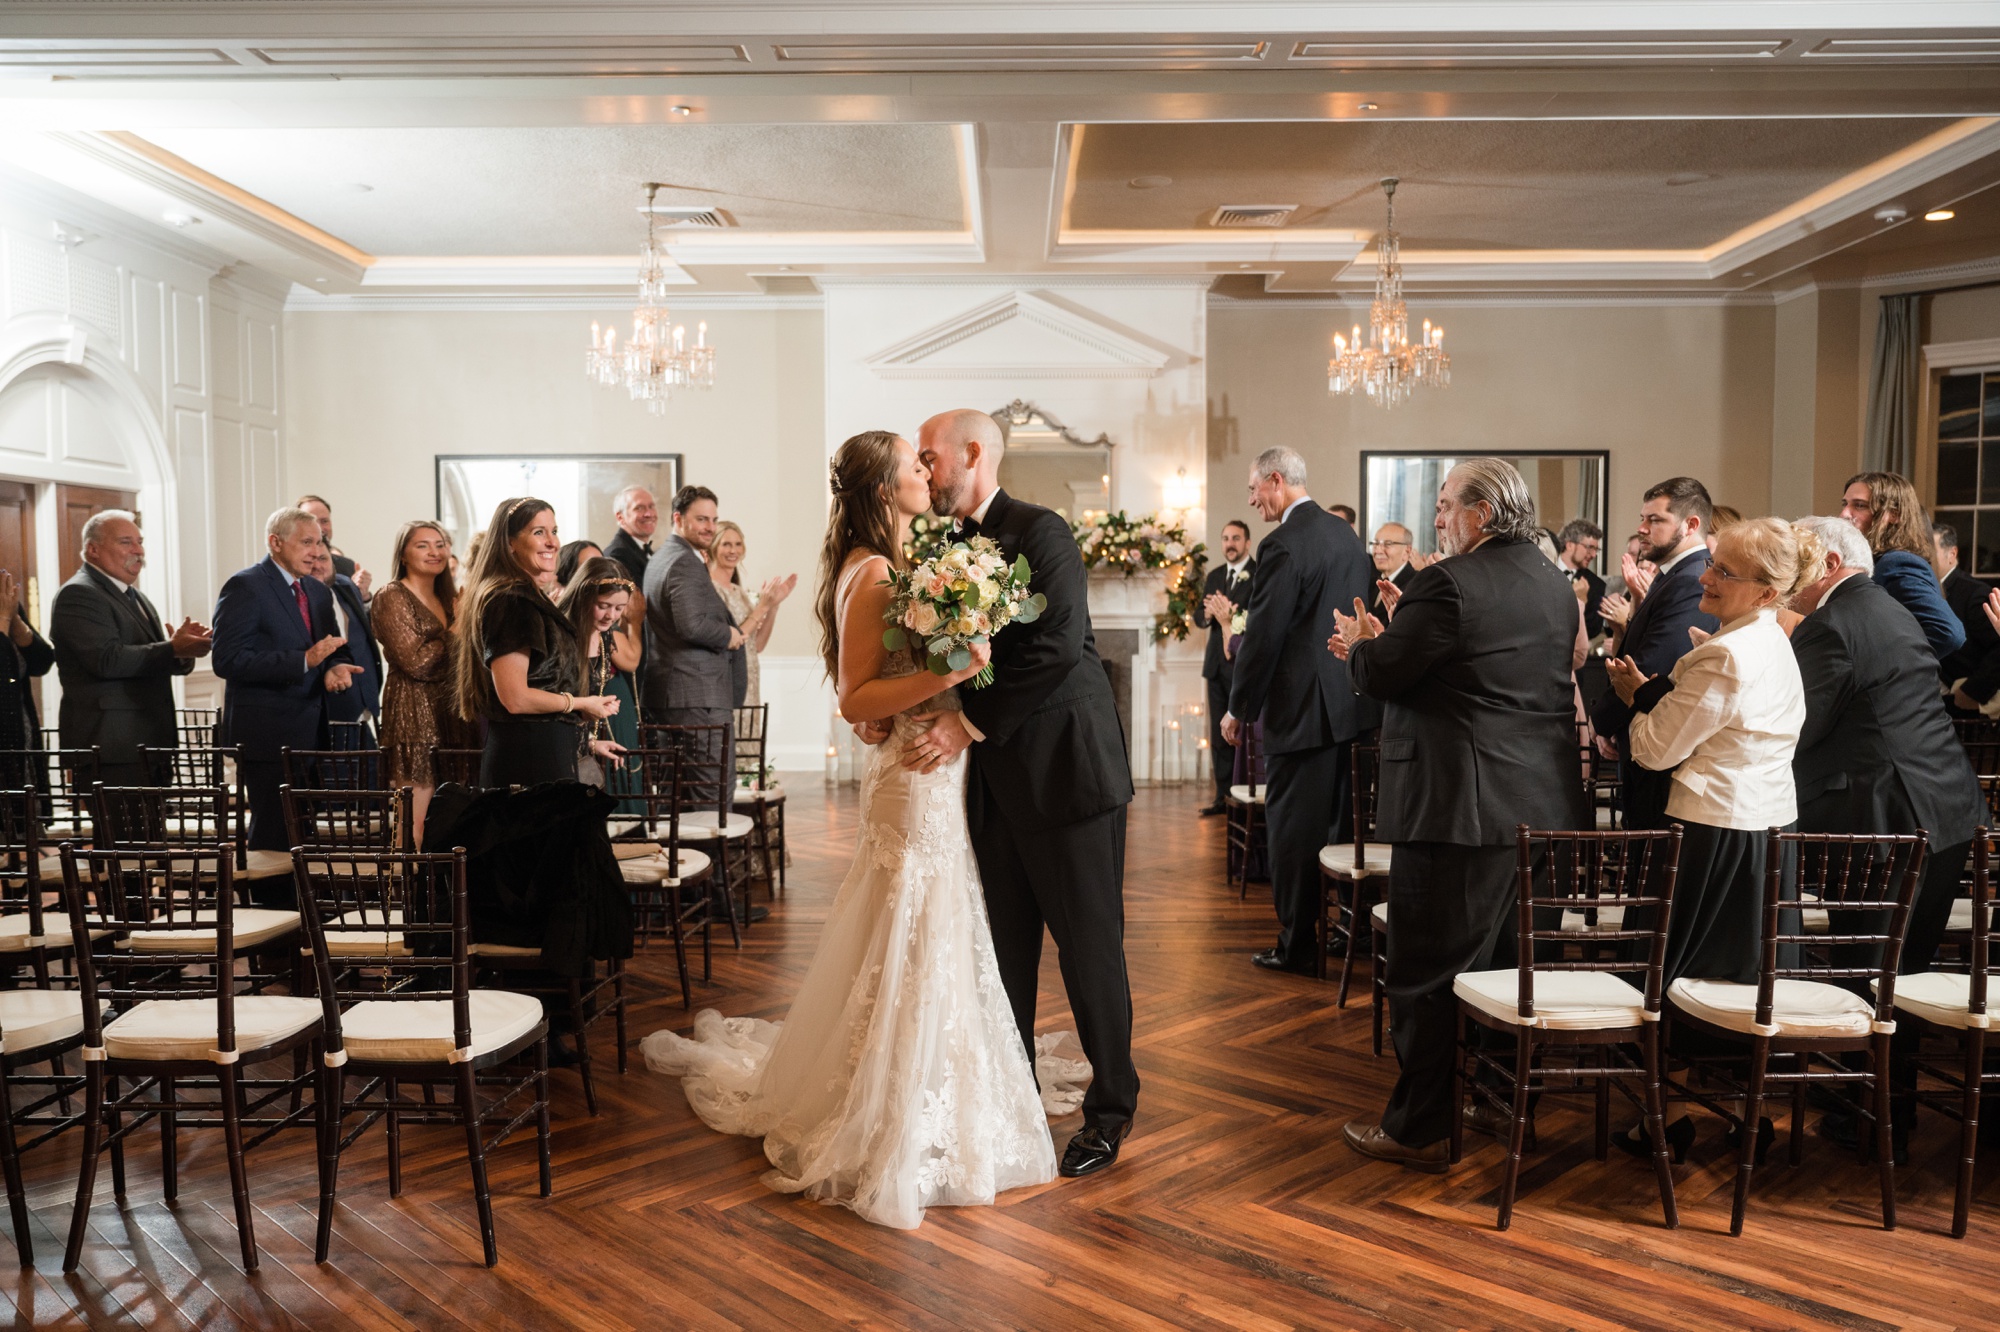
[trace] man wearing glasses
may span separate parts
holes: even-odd
[[[1570,576],[1583,606],[1586,635],[1594,640],[1605,628],[1599,604],[1607,589],[1604,579],[1597,575],[1593,567],[1602,549],[1603,531],[1595,525],[1578,517],[1563,527],[1557,539],[1561,547],[1560,565]]]
[[[1388,522],[1378,527],[1369,547],[1372,560],[1378,576],[1378,583],[1369,596],[1368,613],[1385,622],[1389,617],[1383,606],[1383,595],[1379,582],[1391,582],[1400,592],[1418,572],[1411,562],[1412,535],[1409,529],[1400,523]]]
[[[1634,659],[1644,675],[1669,675],[1679,658],[1691,649],[1690,626],[1712,635],[1720,626],[1716,618],[1698,611],[1702,590],[1699,580],[1710,562],[1704,538],[1712,523],[1712,501],[1701,481],[1676,476],[1645,491],[1637,533],[1649,543],[1643,557],[1659,568],[1626,626],[1621,655]],[[1632,762],[1625,736],[1633,711],[1612,691],[1600,698],[1591,710],[1591,723],[1599,737],[1614,738],[1619,747],[1625,826],[1633,831],[1666,827],[1666,801],[1671,791],[1672,771],[1656,772]]]

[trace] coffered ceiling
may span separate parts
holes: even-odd
[[[1409,281],[1435,290],[1652,292],[1731,297],[1829,276],[1866,279],[2000,258],[1992,195],[2000,184],[2000,9],[1989,0],[1688,0],[1587,6],[1544,0],[1356,0],[1343,4],[1074,0],[1071,4],[880,0],[865,8],[812,1],[532,4],[506,0],[15,0],[0,9],[0,163],[315,291],[355,299],[436,291],[605,292],[629,284],[645,182],[662,182],[661,204],[713,209],[722,224],[673,232],[682,284],[721,294],[852,273],[1206,273],[1265,296],[1366,289],[1383,212],[1377,178],[1394,175]],[[1289,205],[1276,228],[1215,226],[1218,208]],[[1918,219],[1941,205],[1961,214],[1943,228]]]

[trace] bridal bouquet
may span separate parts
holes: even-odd
[[[934,548],[930,555],[905,570],[892,570],[885,581],[891,590],[883,642],[891,652],[921,645],[932,673],[945,675],[970,665],[970,648],[1011,623],[1032,623],[1047,608],[1046,596],[1028,591],[1032,571],[1024,555],[1008,566],[995,542],[984,536]],[[972,688],[983,688],[994,679],[991,663],[970,681]]]

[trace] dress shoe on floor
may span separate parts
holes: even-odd
[[[1512,1114],[1484,1101],[1475,1101],[1464,1106],[1461,1114],[1462,1124],[1465,1129],[1491,1137],[1504,1143],[1511,1139],[1512,1125]],[[1532,1138],[1531,1125],[1526,1136]]]
[[[1310,964],[1299,965],[1286,962],[1276,948],[1252,954],[1253,964],[1264,969],[1305,975],[1314,973]]]
[[[1450,1169],[1450,1146],[1447,1139],[1421,1147],[1406,1146],[1387,1135],[1379,1124],[1365,1124],[1358,1120],[1349,1122],[1343,1129],[1343,1136],[1348,1146],[1359,1154],[1399,1165],[1411,1170],[1429,1174],[1444,1174]]]
[[[1217,802],[1200,808],[1198,812],[1200,817],[1209,817],[1219,815],[1227,812],[1223,803]]]
[[[1096,1126],[1088,1125],[1071,1139],[1065,1150],[1059,1166],[1059,1173],[1065,1177],[1083,1177],[1100,1171],[1116,1163],[1122,1142],[1130,1127],[1129,1123],[1118,1128],[1109,1130]]]
[[[1684,1115],[1667,1125],[1665,1134],[1672,1164],[1683,1164],[1695,1138],[1695,1126],[1691,1117]],[[1631,1156],[1642,1159],[1650,1159],[1652,1154],[1652,1141],[1643,1121],[1610,1136],[1611,1143]]]

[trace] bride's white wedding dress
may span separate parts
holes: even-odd
[[[1089,1065],[1054,1056],[1054,1037],[1038,1041],[1045,1093],[1041,1097],[1001,981],[964,812],[965,755],[926,775],[900,765],[902,742],[921,726],[909,712],[896,717],[891,739],[873,749],[862,786],[858,846],[798,995],[782,1025],[700,1011],[691,1040],[660,1030],[640,1045],[649,1068],[681,1076],[689,1103],[718,1132],[763,1137],[770,1187],[848,1206],[868,1221],[899,1228],[916,1228],[928,1206],[990,1204],[1001,1190],[1051,1181],[1057,1164],[1046,1116],[1075,1109]],[[958,707],[955,692],[947,691],[912,712]],[[885,674],[912,674],[919,668],[897,653]]]

